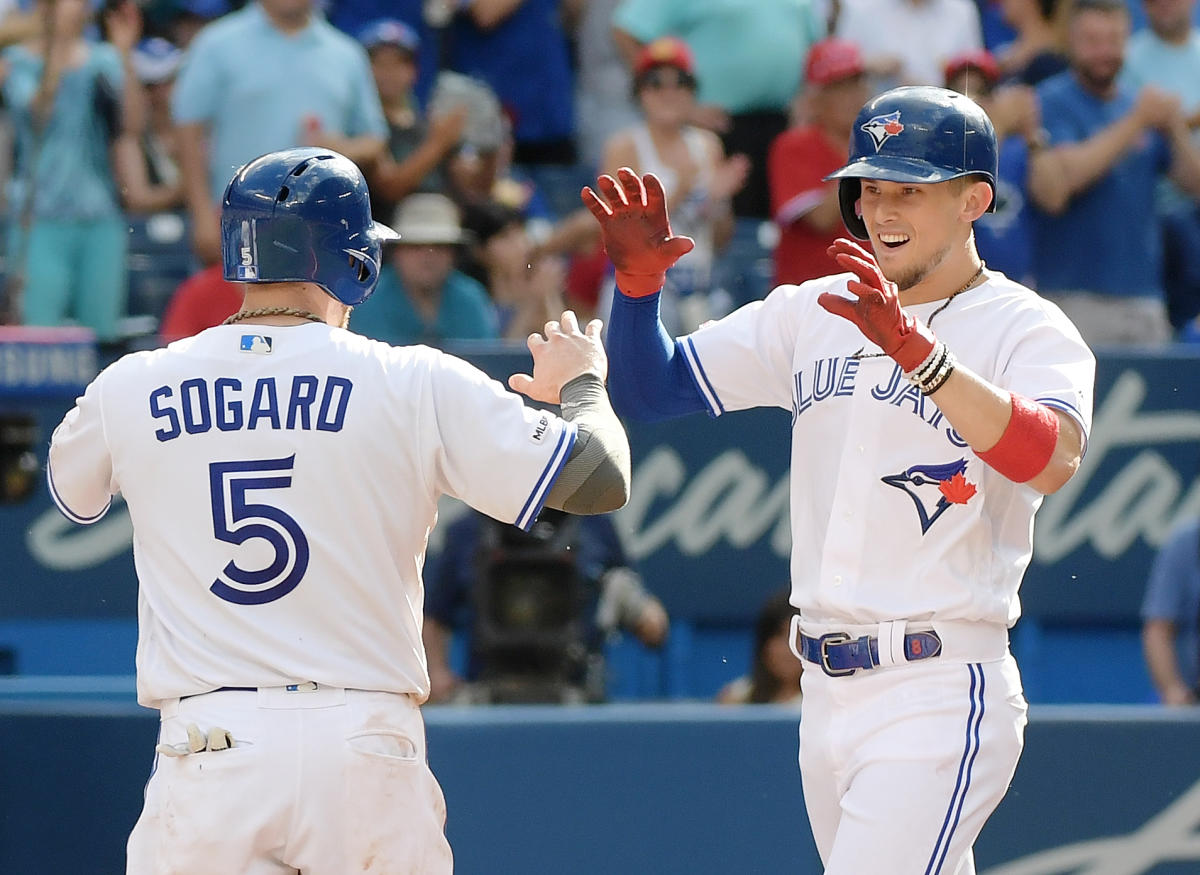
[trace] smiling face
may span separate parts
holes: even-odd
[[[932,184],[865,179],[861,181],[860,209],[877,262],[885,276],[903,292],[934,276],[953,254],[964,252],[971,233],[971,223],[985,211],[991,199],[991,187],[980,179],[965,178]]]

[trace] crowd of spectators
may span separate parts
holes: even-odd
[[[237,304],[236,290],[220,277],[216,218],[220,195],[235,167],[262,152],[299,144],[328,146],[358,161],[369,177],[378,220],[441,223],[393,247],[381,293],[356,313],[355,328],[394,341],[519,340],[562,304],[603,316],[612,292],[611,273],[577,191],[596,174],[629,165],[665,179],[677,230],[699,244],[670,274],[663,308],[670,327],[683,332],[747,299],[745,282],[729,290],[758,260],[773,258],[775,282],[800,282],[833,270],[823,249],[841,230],[835,187],[821,180],[844,156],[856,106],[872,93],[899,83],[938,84],[969,94],[988,109],[1002,141],[996,210],[977,223],[977,244],[987,263],[1057,300],[1095,344],[1200,341],[1200,148],[1200,44],[1195,0],[334,0],[22,0],[0,18],[0,78],[4,125],[4,313],[9,322],[88,325],[102,342],[146,344],[146,316],[166,341],[220,322]],[[175,296],[131,300],[128,266],[142,226],[165,212],[183,219],[177,246],[192,271],[174,278]],[[445,283],[445,296],[415,300],[415,263]]]
[[[386,249],[378,290],[352,314],[352,329],[391,343],[519,342],[569,305],[585,319],[605,314],[614,287],[594,222],[578,201],[579,186],[625,165],[665,180],[675,232],[692,236],[698,246],[668,274],[663,319],[681,333],[770,288],[734,281],[769,262],[775,283],[797,283],[835,271],[825,249],[843,231],[836,185],[823,177],[844,162],[855,113],[869,95],[898,84],[938,84],[971,96],[988,110],[1001,140],[996,209],[976,224],[977,246],[988,265],[1056,300],[1093,344],[1200,343],[1200,35],[1196,0],[108,0],[0,0],[0,175],[4,180],[0,321],[33,325],[83,324],[115,350],[168,342],[218,324],[240,307],[240,288],[222,278],[217,216],[223,190],[236,167],[264,152],[301,144],[333,148],[360,163],[370,183],[376,216],[402,235]],[[171,293],[148,300],[130,293],[139,241],[174,228]]]

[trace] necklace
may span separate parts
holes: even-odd
[[[304,319],[318,323],[325,323],[324,319],[309,311],[291,307],[279,307],[264,307],[235,313],[223,321],[222,325],[230,325],[252,318],[268,316],[291,316]]]
[[[925,320],[927,326],[931,326],[934,318],[949,306],[954,298],[972,288],[984,273],[986,262],[981,259],[980,266],[973,276],[960,288],[954,292]],[[858,351],[850,356],[855,359],[861,359],[886,356],[883,352],[874,353],[866,353],[862,350],[866,347],[861,347]]]

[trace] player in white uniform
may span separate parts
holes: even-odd
[[[139,585],[138,701],[161,712],[160,744],[143,811],[128,844],[128,872],[341,875],[351,872],[438,873],[452,869],[442,794],[427,765],[420,706],[430,691],[421,636],[423,559],[439,496],[449,494],[500,520],[529,528],[544,503],[576,513],[606,512],[623,505],[628,492],[628,444],[603,389],[606,366],[597,320],[582,333],[570,312],[530,339],[535,373],[512,377],[511,385],[544,402],[562,402],[563,417],[533,409],[467,363],[427,347],[392,347],[345,330],[349,310],[376,287],[382,243],[396,233],[372,222],[366,185],[356,165],[329,150],[305,148],[264,155],[239,170],[224,195],[222,225],[225,278],[246,283],[244,308],[224,324],[162,349],[128,355],[101,372],[54,432],[49,455],[49,485],[60,510],[80,524],[99,520],[119,492],[129,504]]]
[[[971,226],[995,198],[996,146],[992,125],[978,105],[952,92],[922,86],[889,91],[867,102],[856,121],[849,163],[838,172],[843,218],[854,236],[871,242],[875,258],[850,240],[839,240],[829,251],[846,273],[776,289],[768,296],[673,343],[657,322],[657,288],[663,272],[690,243],[671,234],[661,183],[625,169],[583,195],[601,225],[622,293],[613,306],[608,337],[613,401],[619,413],[652,420],[706,409],[711,415],[757,406],[780,406],[793,414],[791,477],[793,649],[806,663],[799,760],[808,814],[820,855],[831,875],[974,873],[973,841],[1009,786],[1022,747],[1027,708],[1006,633],[1019,616],[1018,587],[1032,553],[1032,521],[1043,495],[1063,486],[1078,467],[1090,423],[1095,360],[1071,323],[1054,305],[1000,274],[988,272],[976,253]]]

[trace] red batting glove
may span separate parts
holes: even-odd
[[[897,362],[906,373],[912,372],[928,358],[937,341],[930,329],[902,309],[899,302],[897,286],[884,278],[873,257],[861,247],[846,238],[839,238],[826,251],[843,268],[858,275],[859,280],[849,280],[846,289],[856,297],[852,300],[833,293],[822,293],[817,302],[825,309],[854,323],[864,336]]]
[[[581,198],[600,225],[605,250],[616,269],[616,282],[619,291],[630,297],[643,297],[659,291],[665,282],[665,273],[678,259],[692,250],[695,244],[691,238],[672,234],[666,206],[666,196],[661,183],[653,173],[641,178],[630,168],[622,167],[617,172],[617,180],[608,175],[600,175],[596,185],[604,197],[603,201],[590,186],[582,188]]]

